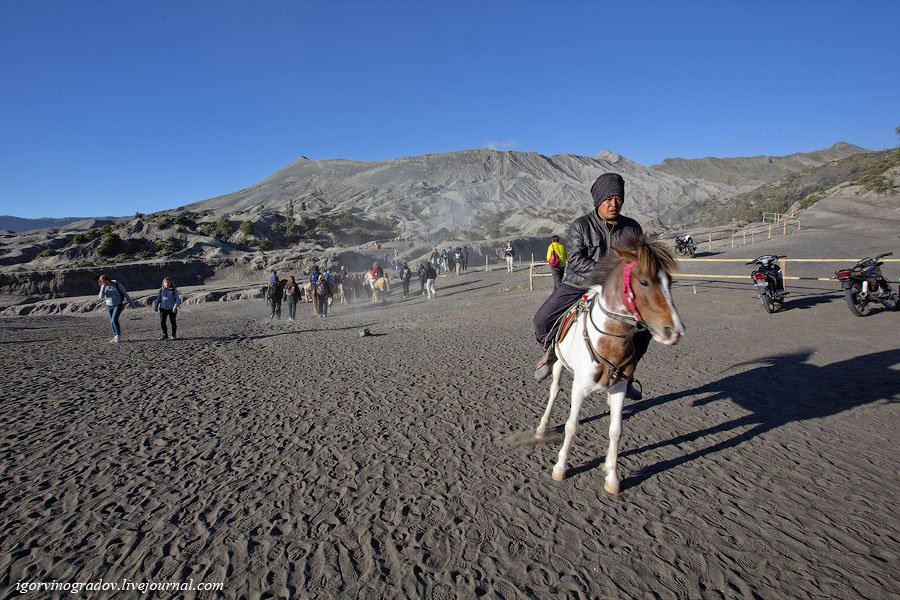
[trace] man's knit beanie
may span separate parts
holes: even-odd
[[[624,199],[624,180],[618,173],[606,173],[599,176],[591,188],[591,194],[594,201],[594,205],[595,209],[607,198],[611,196],[618,196]]]

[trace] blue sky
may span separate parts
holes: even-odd
[[[342,2],[230,1],[28,1],[0,0],[0,213],[24,217],[126,215],[175,207],[248,187],[300,157],[373,161],[475,148],[593,155],[606,148],[648,166],[670,157],[782,155],[819,150],[842,140],[871,149],[895,147],[900,123],[900,1],[566,1]]]

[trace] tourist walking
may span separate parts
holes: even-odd
[[[412,277],[412,272],[408,265],[408,263],[404,261],[401,267],[399,276],[401,280],[403,288],[403,298],[408,298],[409,292],[410,281]]]
[[[107,274],[103,274],[99,277],[98,282],[100,287],[98,296],[100,300],[104,301],[108,314],[113,337],[110,341],[112,343],[120,343],[121,329],[119,322],[119,318],[127,302],[130,307],[134,307],[134,302],[125,289],[120,283],[112,279]]]
[[[435,287],[434,286],[437,275],[437,271],[430,263],[426,263],[426,271],[425,275],[426,279],[425,284],[425,288],[427,295],[429,299],[434,298],[436,295]]]
[[[567,258],[565,246],[561,243],[558,235],[551,236],[551,242],[548,247],[546,259],[549,267],[550,267],[554,282],[554,290],[562,284],[562,280],[567,262]]]
[[[177,313],[180,307],[181,301],[181,296],[170,277],[164,277],[156,299],[156,305],[160,318],[160,325],[162,332],[160,340],[169,340],[167,321],[171,324],[171,340],[177,340]]]
[[[330,285],[328,279],[324,273],[317,273],[317,275],[313,288],[315,296],[315,303],[317,307],[317,315],[320,319],[326,317],[328,312],[328,300],[330,292]]]
[[[296,306],[303,292],[297,283],[294,276],[289,276],[289,277],[285,291],[285,296],[288,308],[288,321],[294,321],[296,314]]]
[[[426,292],[425,290],[426,276],[427,271],[426,267],[427,261],[419,264],[417,272],[419,278],[420,288],[420,294],[425,296]]]
[[[268,284],[266,288],[266,299],[270,305],[271,309],[270,321],[276,318],[280,320],[281,316],[281,309],[285,285],[286,287],[286,280],[276,280]]]

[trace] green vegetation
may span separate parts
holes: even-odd
[[[900,148],[895,150],[872,162],[866,167],[854,183],[862,187],[867,190],[879,193],[892,194],[896,193],[892,184],[892,178],[886,174],[891,169],[900,164]]]
[[[240,232],[245,235],[252,235],[254,231],[254,223],[249,220],[244,220],[239,227]]]
[[[38,254],[37,254],[36,258],[47,258],[55,256],[57,253],[56,251],[50,248],[47,248],[43,250]]]
[[[805,197],[797,206],[798,210],[806,209],[810,207],[820,200],[825,197],[825,192],[816,192]]]
[[[230,237],[233,232],[231,224],[227,217],[222,216],[216,223],[212,231],[212,235],[218,239],[226,239]]]
[[[796,202],[804,201],[815,194],[824,192],[840,184],[851,182],[864,186],[862,179],[876,186],[884,184],[878,184],[878,176],[884,176],[885,170],[898,163],[897,150],[876,152],[857,154],[813,168],[793,173],[774,183],[767,184],[749,192],[735,196],[724,203],[708,210],[699,217],[700,224],[704,226],[719,226],[737,222],[752,222],[761,221],[764,212],[784,213]]]
[[[178,252],[183,249],[185,245],[183,241],[173,235],[166,240],[157,244],[156,249],[156,254],[162,256],[170,256]]]
[[[256,247],[261,251],[267,251],[271,249],[272,245],[271,241],[267,239],[260,239]]]
[[[102,256],[112,257],[122,253],[125,249],[125,245],[119,235],[110,231],[102,236],[99,243],[96,248],[96,253]]]

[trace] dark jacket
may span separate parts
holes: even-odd
[[[599,260],[613,248],[623,233],[630,232],[638,235],[642,233],[642,228],[635,220],[620,215],[616,220],[611,233],[604,222],[597,214],[595,210],[574,220],[569,227],[566,247],[568,251],[566,271],[563,282],[575,287],[584,287],[585,279],[594,269]]]

